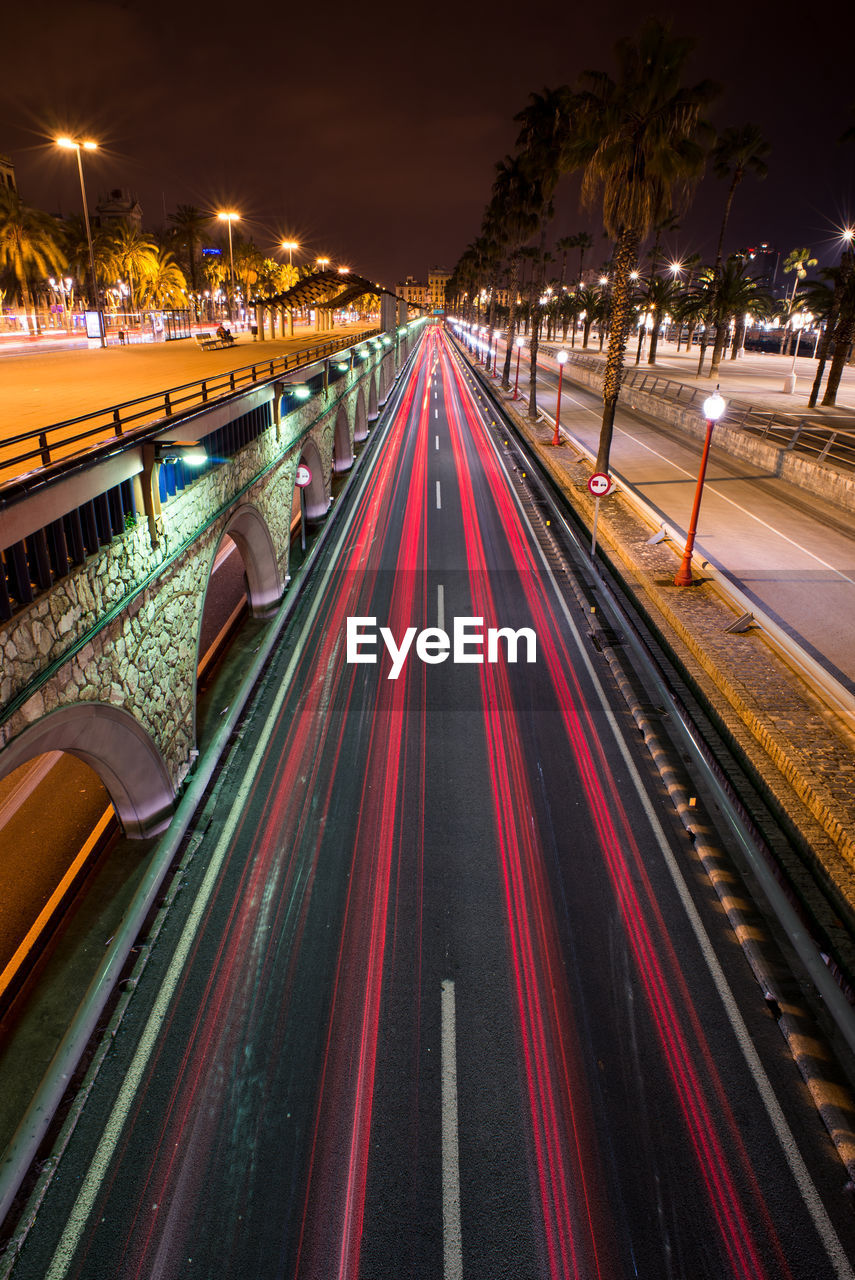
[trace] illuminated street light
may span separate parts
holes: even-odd
[[[316,264],[320,267],[323,272],[330,263],[330,259],[325,257],[320,257],[316,259]]]
[[[226,221],[228,228],[230,264],[230,284],[229,307],[229,316],[230,322],[233,318],[232,311],[232,297],[234,293],[234,274],[233,253],[232,230],[232,223],[239,220],[240,215],[234,212],[219,212],[217,216],[220,221]]]
[[[563,371],[564,366],[568,358],[568,353],[564,350],[560,350],[556,356],[557,361],[559,365],[559,376],[555,420],[555,429],[552,444],[554,446],[560,446],[559,426]]]
[[[715,424],[725,412],[726,403],[717,390],[704,401],[703,410],[707,425],[705,442],[701,460],[694,501],[683,558],[673,583],[678,586],[687,586],[692,584],[691,562],[701,501],[704,480],[713,429]]]
[[[64,149],[74,150],[76,153],[87,237],[93,296],[93,304],[99,315],[99,322],[100,344],[102,348],[107,346],[103,317],[99,307],[94,253],[85,187],[81,154],[82,150],[92,151],[97,150],[98,144],[91,140],[84,140],[78,141],[65,136],[55,139],[56,145]]]
[[[281,241],[281,248],[288,251],[289,255],[289,267],[293,266],[292,259],[292,254],[294,250],[298,250],[300,247],[299,243],[294,241]]]
[[[524,337],[518,336],[515,340],[515,344],[517,351],[514,393],[513,398],[515,401],[518,397],[518,385],[521,350],[524,345]]]

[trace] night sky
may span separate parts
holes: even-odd
[[[79,213],[80,197],[74,158],[49,144],[58,131],[96,138],[104,150],[85,161],[90,204],[111,187],[127,187],[140,198],[146,227],[160,227],[178,204],[237,209],[259,248],[268,251],[285,236],[390,286],[409,273],[423,279],[432,264],[453,266],[468,241],[477,236],[497,161],[513,150],[518,128],[512,120],[533,91],[573,81],[582,69],[614,70],[612,48],[618,36],[636,33],[646,11],[637,4],[592,0],[588,3],[400,3],[205,3],[111,3],[95,0],[20,0],[5,11],[0,152],[12,154],[23,199],[56,213]],[[685,4],[651,10],[697,42],[687,74],[692,82],[710,76],[725,86],[711,116],[718,127],[756,122],[773,146],[766,182],[746,178],[735,200],[726,249],[767,240],[784,252],[806,244],[822,264],[835,260],[835,230],[855,216],[855,144],[839,146],[836,139],[855,120],[852,63],[855,8],[845,0],[793,10],[726,0],[710,5]],[[712,257],[726,186],[708,174],[668,250]],[[576,179],[562,183],[551,239],[586,229],[597,238],[590,265],[609,256],[596,213],[579,212]]]

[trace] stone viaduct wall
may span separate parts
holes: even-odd
[[[177,793],[195,755],[196,677],[200,630],[206,591],[219,545],[227,533],[237,543],[246,567],[250,608],[256,617],[274,612],[287,586],[296,467],[305,460],[314,475],[305,497],[308,520],[321,520],[329,507],[332,473],[352,466],[354,442],[364,439],[395,381],[396,365],[406,358],[412,331],[404,330],[396,347],[377,339],[327,381],[318,393],[299,403],[284,383],[268,384],[182,419],[151,442],[122,451],[123,476],[132,480],[138,516],[121,535],[0,627],[0,777],[42,751],[67,750],[88,762],[102,778],[127,834],[148,836],[167,826]],[[233,422],[252,422],[256,438],[161,503],[158,482],[158,455],[169,449],[168,441],[201,441]]]

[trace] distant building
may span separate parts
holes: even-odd
[[[775,285],[780,257],[780,252],[764,242],[756,246],[748,247],[737,252],[735,256],[742,258],[747,261],[747,274],[754,279],[764,287],[770,289]]]
[[[17,192],[14,161],[6,155],[0,154],[0,187],[7,187]]]
[[[446,304],[445,293],[445,286],[451,275],[450,271],[442,267],[435,266],[429,269],[427,290],[429,306],[433,309],[444,309]]]
[[[413,276],[407,276],[405,281],[396,285],[395,291],[398,296],[405,299],[408,304],[423,306],[428,306],[428,286],[423,282],[416,281]]]
[[[103,227],[121,221],[128,222],[136,228],[140,228],[142,221],[142,208],[135,196],[127,190],[118,188],[111,190],[107,195],[99,195],[99,200],[95,207],[95,220],[96,224]]]

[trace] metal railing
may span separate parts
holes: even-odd
[[[377,329],[372,329],[334,339],[267,360],[260,360],[233,370],[141,397],[19,434],[0,443],[0,484],[27,471],[49,466],[54,462],[71,460],[96,443],[122,436],[145,422],[175,415],[199,405],[204,405],[236,391],[309,365],[346,347],[350,347],[377,336]],[[14,451],[10,456],[5,456],[10,448]]]
[[[812,417],[777,413],[737,399],[729,399],[721,423],[773,441],[785,450],[804,454],[819,462],[827,462],[847,470],[855,470],[855,425],[827,423]],[[656,396],[687,407],[698,407],[709,393],[708,389],[690,385],[653,372],[632,368],[624,370],[623,384],[637,391]],[[568,362],[600,374],[604,370],[605,360],[593,355],[575,352],[571,348]]]

